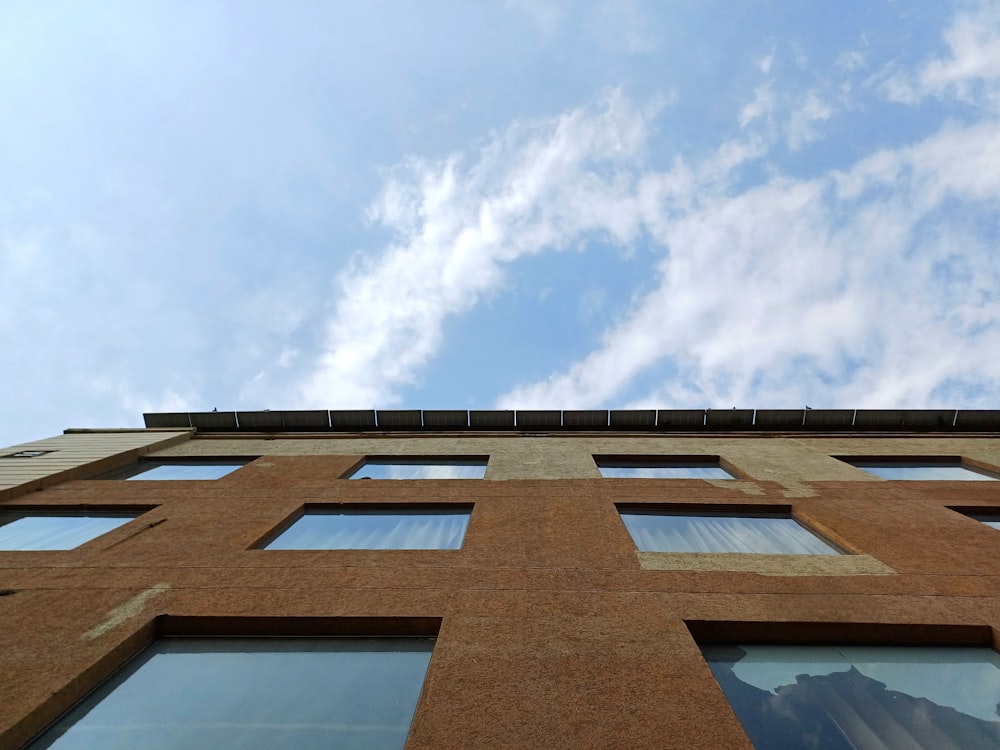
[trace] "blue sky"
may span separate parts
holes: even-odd
[[[9,2],[0,4],[0,394],[0,444],[56,434],[67,426],[138,426],[142,411],[313,408],[949,407],[998,408],[1000,388],[1000,2],[579,1],[297,3]]]

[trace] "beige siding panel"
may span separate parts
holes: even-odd
[[[0,449],[0,457],[27,450],[49,450],[54,452],[31,458],[0,458],[0,501],[67,480],[85,478],[94,474],[126,465],[141,455],[190,438],[191,433],[186,431],[137,430],[133,431],[97,432],[75,432]]]

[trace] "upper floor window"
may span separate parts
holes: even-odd
[[[679,511],[634,507],[619,509],[622,519],[640,551],[650,552],[790,554],[831,555],[842,554],[839,550],[810,531],[787,513],[688,511]]]
[[[411,459],[394,457],[392,458],[368,458],[353,472],[349,475],[349,479],[389,479],[398,480],[421,479],[484,479],[488,459],[482,457],[454,458],[425,458]]]
[[[471,509],[467,507],[443,508],[368,508],[333,509],[311,508],[264,547],[271,550],[396,549],[460,549],[469,521]]]
[[[595,456],[595,461],[603,477],[610,478],[700,479],[734,479],[733,475],[721,466],[719,456],[699,457],[645,456],[629,457]]]
[[[435,642],[430,638],[301,638],[164,638],[156,641],[42,734],[29,748],[250,748],[404,748]]]
[[[834,750],[857,748],[1000,748],[1000,723],[995,710],[1000,700],[1000,656],[989,648],[935,647],[714,645],[702,647],[703,655],[756,750],[783,750],[787,748],[830,748]]]
[[[102,479],[152,480],[214,480],[219,479],[235,471],[248,463],[250,459],[234,459],[176,460],[143,460],[133,466],[103,476]]]
[[[928,458],[912,459],[888,457],[884,458],[864,458],[842,457],[841,459],[854,466],[876,476],[889,480],[934,481],[988,481],[1000,478],[990,472],[971,467],[962,463],[961,458]]]
[[[46,511],[32,510],[0,512],[0,550],[17,551],[70,550],[125,524],[137,517],[142,512],[133,510],[117,511],[84,511],[78,512],[63,510]]]

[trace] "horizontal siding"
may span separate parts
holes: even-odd
[[[53,452],[30,458],[0,458],[0,500],[6,500],[29,491],[40,489],[55,482],[85,477],[90,469],[97,471],[115,468],[105,464],[114,463],[117,457],[123,464],[135,457],[173,444],[190,436],[188,431],[158,431],[147,431],[103,433],[98,432],[72,433],[1,448],[0,456],[30,450],[47,450]]]

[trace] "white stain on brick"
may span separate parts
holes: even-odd
[[[171,588],[169,583],[159,583],[148,589],[138,594],[109,612],[104,621],[82,635],[83,640],[92,640],[112,630],[127,620],[140,614],[143,610],[146,602]]]

